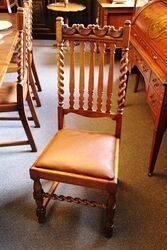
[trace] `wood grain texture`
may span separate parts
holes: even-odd
[[[102,111],[102,102],[103,92],[104,76],[104,56],[106,45],[104,43],[100,43],[98,44],[99,52],[99,68],[98,83],[97,100],[97,111]]]
[[[8,29],[10,30],[3,31],[4,37],[0,45],[0,86],[2,85],[4,78],[5,75],[7,71],[7,69],[9,65],[14,51],[18,40],[17,20],[16,14],[13,14],[1,13],[1,19],[4,20],[8,21],[12,23],[12,28]]]
[[[167,60],[166,62],[167,54],[167,47],[165,42],[167,39],[166,27],[167,3],[166,1],[155,0],[151,2],[138,12],[133,21],[131,40],[130,59],[130,68],[135,70],[134,65],[138,69],[137,73],[138,77],[136,86],[135,87],[135,92],[137,92],[139,83],[139,72],[143,75],[145,82],[145,87],[147,94],[147,103],[149,104],[153,117],[154,124],[153,135],[148,171],[150,177],[153,173],[160,148],[163,136],[166,130],[167,126]],[[161,13],[161,16],[156,10],[158,9]],[[148,18],[146,19],[146,15]]]
[[[110,52],[109,71],[108,78],[107,93],[106,108],[106,113],[110,113],[112,103],[112,99],[113,85],[113,74],[114,68],[113,70],[114,65],[114,61],[115,49],[115,45],[111,44],[110,47]]]
[[[75,64],[74,47],[74,42],[72,41],[69,42],[69,46],[70,52],[69,50],[70,56],[70,75],[69,90],[70,94],[69,101],[70,108],[74,108],[74,98],[75,82],[75,74],[74,70]]]
[[[88,91],[88,110],[92,110],[93,106],[93,99],[94,83],[94,68],[95,64],[94,66],[95,62],[95,44],[96,43],[92,42],[90,44],[90,60],[89,75]]]
[[[86,43],[82,42],[80,44],[80,70],[79,85],[79,109],[83,109],[84,107],[84,97],[85,81],[85,44]]]

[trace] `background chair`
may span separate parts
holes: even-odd
[[[14,146],[25,145],[30,144],[33,152],[37,151],[37,150],[30,128],[26,116],[24,106],[24,101],[27,100],[32,115],[31,119],[35,122],[36,127],[40,127],[39,121],[36,114],[31,97],[29,90],[28,65],[28,30],[30,10],[30,6],[26,2],[23,8],[18,7],[18,28],[19,32],[18,45],[18,58],[17,63],[18,75],[17,82],[7,83],[5,82],[0,89],[0,113],[18,111],[19,115],[19,119],[21,120],[23,126],[28,139],[28,140],[24,141],[20,141],[8,142],[0,143],[0,147],[9,146]],[[15,120],[18,118],[12,117],[0,117],[0,120]]]
[[[31,43],[31,52],[30,50],[31,57],[30,55],[31,60],[29,61],[30,65],[29,70],[31,71],[30,74],[32,75],[30,84],[31,83],[34,96],[37,103],[37,106],[40,107],[41,105],[39,97],[34,86],[35,84],[37,87],[38,91],[42,91],[42,90],[38,76],[35,65],[33,53],[32,46],[32,7],[32,2],[33,1],[29,0],[31,9],[31,13],[29,23],[30,24],[29,28],[29,40]],[[17,8],[19,7],[18,2],[17,0],[12,0],[14,1],[8,0],[2,0],[0,3],[0,12],[6,12],[10,13],[17,12]],[[18,72],[17,71],[17,50],[16,50],[11,61],[11,63],[9,66],[8,73]]]
[[[112,27],[98,28],[100,26],[90,25],[86,28],[82,25],[75,24],[71,28],[63,24],[63,19],[59,16],[56,23],[56,29],[58,49],[57,59],[58,75],[58,125],[59,131],[53,138],[42,154],[30,169],[30,176],[34,181],[34,199],[36,200],[37,208],[36,213],[40,223],[45,221],[46,208],[50,199],[64,201],[106,209],[106,216],[105,233],[107,237],[112,236],[113,228],[113,219],[116,202],[116,195],[118,172],[119,145],[121,134],[122,115],[125,102],[126,77],[128,61],[128,54],[130,27],[130,22],[126,21],[123,28],[116,30]],[[93,118],[111,118],[115,124],[115,131],[113,135],[106,134],[102,134],[98,132],[68,129],[63,129],[63,125],[64,115],[71,113]],[[85,199],[66,197],[63,195],[58,195],[54,193],[58,184],[60,182],[93,188],[106,190],[109,194],[109,196],[106,204]],[[117,47],[122,48],[122,58],[120,64],[120,72],[118,94],[118,106],[116,112],[111,112],[113,87],[114,52]],[[69,40],[69,55],[70,59],[69,78],[69,107],[64,107],[64,72],[64,66],[63,39]],[[80,56],[79,61],[80,65],[79,72],[79,94],[78,103],[76,100],[75,91],[76,83],[75,74],[76,70],[75,65],[75,41],[80,42]],[[108,44],[109,48],[109,60],[108,79],[106,89],[105,100],[103,104],[104,78],[104,63],[106,51],[105,49]],[[84,93],[86,92],[85,81],[85,56],[86,42],[90,52],[89,63],[88,98],[85,99]],[[53,180],[53,184],[47,193],[44,192],[40,179]],[[98,57],[97,61],[99,65],[97,75],[95,75],[95,57],[97,44],[99,49]],[[97,99],[94,95],[96,84],[97,80]]]

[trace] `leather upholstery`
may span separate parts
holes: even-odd
[[[16,94],[17,88],[17,83],[15,82],[5,82],[7,83],[3,83],[0,89],[0,104],[16,103],[17,101],[17,92]]]
[[[69,129],[62,129],[56,134],[34,165],[33,168],[35,167],[45,169],[65,172],[80,175],[111,180],[115,179],[114,178],[115,155],[116,145],[116,138],[110,135],[93,132],[73,130]]]
[[[17,103],[17,82],[4,82],[1,87],[0,90],[0,104],[8,104]],[[25,101],[27,94],[27,84],[25,84],[23,88],[23,98]]]

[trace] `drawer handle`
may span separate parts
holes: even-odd
[[[158,83],[154,83],[154,87],[158,87],[160,85]]]
[[[153,82],[154,87],[158,87],[159,85],[159,84],[156,78],[153,78],[152,82]]]
[[[153,55],[152,55],[154,60],[158,59],[157,58],[157,55],[153,53]]]
[[[157,79],[155,78],[154,77],[152,81],[154,82],[157,82]]]
[[[150,98],[153,105],[154,104],[156,103],[156,99],[153,93],[151,96],[150,94]]]
[[[148,69],[143,66],[143,71],[145,74],[148,70]]]

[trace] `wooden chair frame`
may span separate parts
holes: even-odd
[[[40,127],[39,121],[37,117],[29,90],[28,64],[28,30],[29,10],[30,6],[26,3],[25,3],[22,8],[18,7],[18,28],[19,32],[18,45],[18,65],[17,70],[18,68],[17,89],[17,102],[15,103],[4,104],[0,104],[0,113],[5,112],[9,112],[18,111],[19,115],[19,117],[18,118],[14,117],[0,117],[0,120],[21,120],[23,126],[28,139],[28,140],[24,141],[20,141],[8,142],[0,143],[0,147],[13,146],[17,146],[30,144],[31,147],[33,152],[36,152],[37,150],[26,116],[24,106],[24,101],[27,100],[32,115],[33,116],[28,119],[34,121],[36,127]]]
[[[32,0],[27,0],[27,2],[29,5],[29,13],[28,28],[27,33],[28,31],[28,59],[29,71],[28,69],[29,75],[29,80],[30,84],[33,94],[33,99],[35,99],[37,107],[41,107],[41,103],[37,90],[38,88],[38,91],[41,91],[41,88],[35,65],[34,60],[32,46],[32,40],[33,42],[32,33]],[[17,72],[17,47],[16,50],[13,55],[11,62],[8,68],[7,73],[10,73]]]
[[[113,218],[116,205],[116,193],[117,187],[118,165],[119,142],[121,135],[122,116],[125,103],[128,57],[129,44],[130,26],[130,22],[126,21],[123,28],[116,31],[114,27],[108,26],[101,28],[96,25],[90,25],[86,28],[82,25],[75,24],[71,27],[69,27],[63,23],[63,18],[58,17],[56,21],[56,37],[58,49],[57,57],[58,81],[58,128],[59,130],[63,129],[63,124],[64,114],[73,113],[88,117],[96,118],[99,117],[106,117],[110,118],[116,122],[115,134],[117,147],[115,154],[115,175],[114,179],[109,181],[102,179],[86,176],[77,175],[77,174],[60,171],[53,170],[37,167],[35,162],[30,171],[30,175],[34,182],[34,198],[37,205],[37,209],[36,211],[39,223],[43,223],[46,218],[46,208],[50,200],[51,199],[76,203],[93,207],[97,207],[106,209],[106,215],[105,234],[107,237],[111,237],[113,232]],[[58,195],[54,193],[59,183],[60,182],[106,190],[109,194],[109,196],[106,204],[79,198],[66,197],[63,195]],[[118,97],[118,106],[116,114],[111,112],[113,85],[113,73],[114,53],[116,48],[122,48],[122,58],[120,62],[120,71]],[[69,108],[64,108],[64,65],[63,44],[63,40],[69,40],[70,65],[69,92]],[[74,104],[75,81],[74,72],[74,41],[80,42],[80,54],[81,58],[80,63],[79,98],[79,107],[75,109]],[[104,71],[103,70],[104,62],[105,44],[108,44],[110,48],[110,61],[108,82],[107,91],[107,98],[104,112],[102,109],[102,104],[103,82]],[[84,106],[84,90],[85,76],[84,72],[85,60],[85,42],[90,41],[90,61],[89,74],[88,97],[88,104],[86,109]],[[97,97],[97,109],[93,110],[94,70],[94,58],[95,48],[94,43],[98,43],[99,53],[99,71]],[[44,179],[53,181],[53,184],[48,192],[44,192],[40,179]],[[78,176],[85,182],[81,182]]]
[[[33,90],[34,97],[36,101],[37,107],[41,107],[41,102],[38,95],[36,87],[38,88],[38,91],[42,91],[38,76],[35,65],[33,53],[33,45],[32,28],[32,13],[33,11],[32,0],[27,0],[30,6],[29,20],[28,31],[28,56],[29,74],[29,78],[32,90]]]
[[[38,76],[36,69],[35,63],[34,61],[33,48],[32,43],[33,45],[32,28],[33,11],[33,9],[32,0],[25,0],[29,3],[30,7],[30,11],[29,26],[29,43],[28,47],[29,57],[28,62],[29,60],[29,68],[30,80],[35,87],[35,84],[39,92],[42,91],[42,90]],[[38,108],[39,106],[40,108],[41,104],[38,96],[35,92],[35,90],[33,86],[31,87],[34,89],[34,93]]]

